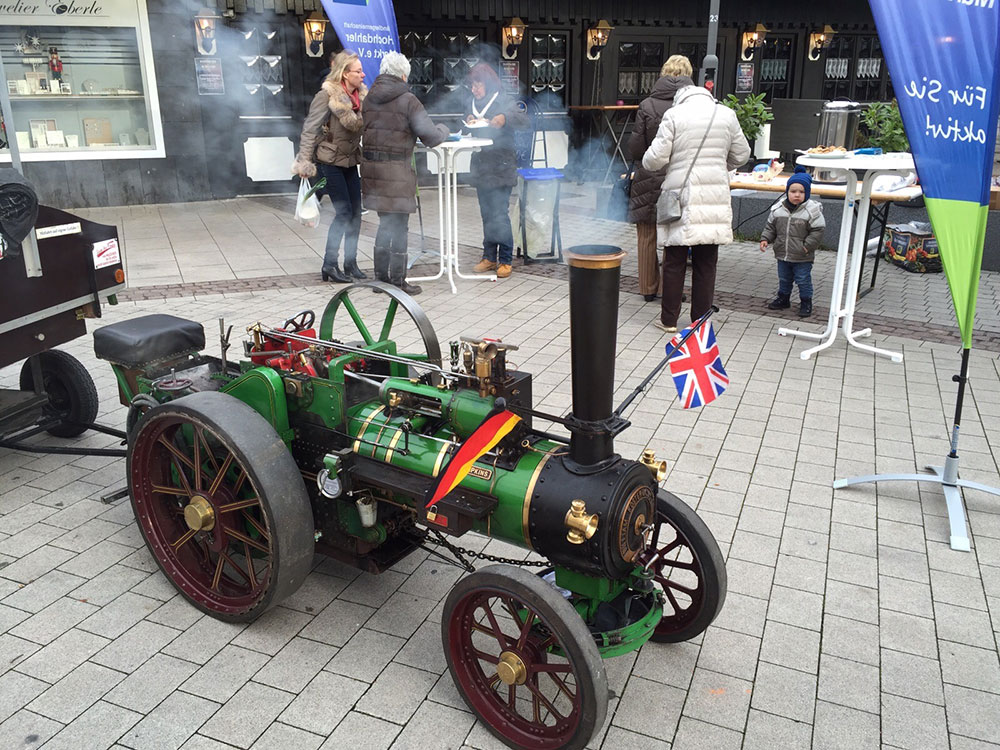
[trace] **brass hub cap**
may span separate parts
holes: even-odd
[[[186,523],[191,530],[198,531],[209,531],[215,526],[215,515],[214,510],[211,504],[206,498],[196,495],[184,509],[184,518]]]
[[[501,680],[507,685],[521,685],[525,683],[527,675],[526,666],[520,657],[510,651],[506,651],[501,654],[497,667],[497,673]]]

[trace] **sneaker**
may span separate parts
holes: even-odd
[[[483,273],[497,269],[497,263],[484,258],[473,268],[474,272],[479,273]]]
[[[509,264],[501,264],[497,267],[496,274],[498,278],[506,278],[510,276],[512,272],[512,266]]]
[[[658,328],[668,333],[673,334],[678,330],[676,326],[668,326],[664,324],[659,320],[655,320],[654,325]]]

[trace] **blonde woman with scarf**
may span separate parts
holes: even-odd
[[[360,59],[355,53],[344,51],[335,55],[330,72],[312,102],[301,133],[299,150],[292,168],[293,173],[304,178],[326,178],[326,185],[316,195],[327,195],[333,203],[336,215],[329,229],[321,274],[323,281],[348,282],[353,278],[362,280],[368,276],[357,266],[357,253],[361,222],[361,185],[358,168],[361,158],[360,143],[363,123],[361,109],[367,90],[363,82],[365,77]],[[337,258],[342,239],[344,246],[344,267],[342,272]]]

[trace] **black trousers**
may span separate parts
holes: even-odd
[[[379,212],[379,226],[376,234],[374,250],[375,272],[377,279],[399,284],[405,277],[408,243],[408,225],[411,214],[396,212]]]
[[[684,246],[663,247],[662,278],[661,322],[668,326],[677,326],[680,313],[687,259],[690,249],[692,272],[691,321],[696,320],[708,311],[713,303],[718,255],[718,245],[698,245],[690,247]]]

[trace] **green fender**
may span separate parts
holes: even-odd
[[[289,425],[287,403],[282,379],[276,371],[267,367],[259,367],[251,370],[222,388],[222,392],[226,393],[244,402],[263,416],[287,443],[291,438],[291,431]]]

